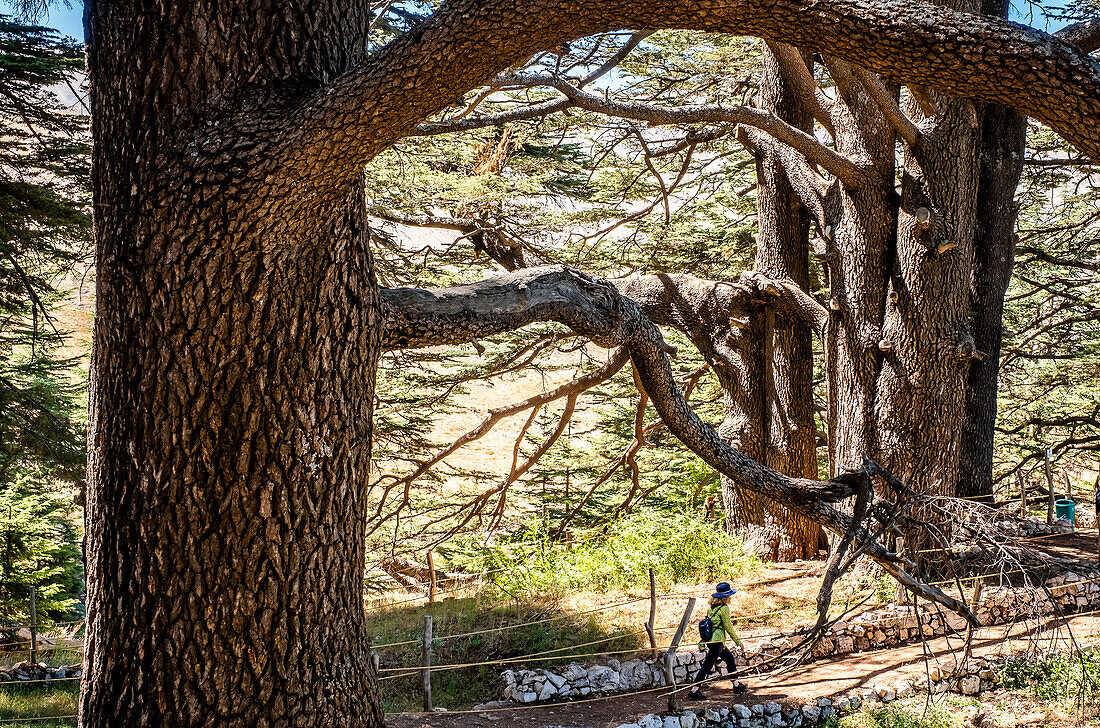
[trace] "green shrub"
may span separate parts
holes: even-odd
[[[572,546],[549,541],[542,533],[536,541],[504,543],[475,550],[453,549],[447,554],[453,563],[472,570],[489,571],[489,579],[503,592],[515,594],[536,590],[545,593],[590,589],[595,591],[637,588],[648,583],[648,571],[651,567],[664,587],[686,582],[736,579],[759,567],[759,560],[747,551],[739,539],[726,534],[714,525],[692,515],[682,513],[638,512],[610,525],[605,536],[584,540]]]
[[[1032,689],[1036,697],[1047,701],[1071,702],[1080,695],[1095,696],[1100,685],[1100,650],[1093,648],[1070,655],[1059,653],[1050,653],[1037,657],[1021,657],[1010,660],[1000,669],[999,678],[1002,686],[1010,690]]]
[[[871,709],[845,717],[838,721],[833,721],[831,725],[840,728],[950,728],[955,722],[947,706],[941,702],[930,704],[927,709],[919,713],[911,712],[902,706],[892,705],[882,708]]]

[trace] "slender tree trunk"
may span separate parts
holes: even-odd
[[[167,4],[135,10],[127,4],[97,1],[88,6],[89,64],[92,82],[98,291],[95,330],[87,531],[88,625],[81,716],[83,726],[382,726],[380,703],[369,657],[362,602],[363,529],[380,311],[369,252],[361,184],[291,193],[266,154],[271,121],[233,122],[232,109],[247,108],[249,95],[312,85],[354,59],[370,15],[360,3],[292,2],[267,15],[245,6],[185,8]]]
[[[763,358],[758,347],[764,336],[762,315],[758,308],[748,316],[749,328],[731,332],[734,341],[730,341],[721,366],[715,369],[723,394],[724,419],[718,429],[720,436],[732,447],[759,463],[764,463],[766,459],[765,392]],[[722,498],[727,532],[745,535],[750,546],[762,551],[768,551],[767,540],[758,541],[760,525],[767,520],[766,499],[735,484],[727,478],[722,477]]]
[[[980,167],[975,238],[975,261],[971,323],[976,347],[985,356],[972,362],[969,376],[957,495],[991,502],[993,497],[993,465],[994,431],[997,414],[997,392],[1005,294],[1010,281],[1014,263],[1015,225],[1018,213],[1015,194],[1022,171],[1026,145],[1027,117],[1006,107],[987,105],[980,110],[981,130]],[[983,13],[999,17],[1007,17],[1008,3],[1004,0],[985,0]]]
[[[795,477],[818,478],[812,395],[813,358],[811,329],[805,322],[785,316],[769,307],[755,327],[761,337],[752,348],[760,358],[761,423],[764,446],[761,463],[773,469]],[[768,148],[757,154],[757,248],[755,270],[773,278],[790,279],[806,290],[809,286],[809,215],[784,173],[780,162]],[[742,510],[731,519],[733,525],[755,542],[758,549],[777,561],[813,558],[825,537],[820,526],[752,493],[738,492],[736,506]],[[784,78],[772,49],[764,47],[760,104],[780,118],[803,130],[812,131],[813,121],[810,112]],[[731,422],[730,410],[738,407],[727,395],[727,423]],[[723,489],[734,487],[726,480]]]

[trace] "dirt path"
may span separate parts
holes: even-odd
[[[914,644],[878,651],[853,654],[800,666],[782,674],[744,680],[750,689],[746,695],[734,695],[725,681],[708,686],[708,699],[690,705],[715,707],[738,702],[748,704],[773,701],[789,706],[797,706],[822,696],[830,696],[878,684],[891,684],[902,678],[924,675],[926,654],[934,661],[949,665],[962,657],[964,640],[960,635],[931,640],[926,645]],[[664,711],[667,700],[664,688],[647,693],[614,697],[583,702],[561,703],[529,708],[447,714],[389,716],[385,724],[390,728],[470,728],[474,726],[514,726],[518,728],[541,728],[545,726],[563,726],[573,728],[610,728],[648,714]],[[1079,644],[1100,643],[1100,615],[1085,614],[1064,620],[1052,618],[1036,623],[984,628],[975,635],[972,655],[990,656],[1021,651],[1034,644],[1050,644],[1053,639],[1068,647],[1070,636]]]
[[[1096,564],[1098,557],[1097,533],[1095,529],[1081,529],[1073,533],[1032,540],[1026,544],[1030,547],[1054,555],[1066,558],[1078,559]]]

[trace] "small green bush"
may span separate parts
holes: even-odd
[[[80,534],[68,515],[66,504],[30,479],[22,479],[11,485],[0,487],[0,625],[25,625],[29,623],[29,602],[31,585],[36,586],[36,607],[39,625],[47,625],[54,620],[65,620],[83,617],[83,609],[78,600],[83,590],[83,571],[79,549]]]
[[[1031,687],[1036,697],[1047,701],[1072,702],[1078,695],[1095,696],[1100,685],[1100,650],[1093,648],[1071,655],[1060,653],[1050,653],[1037,657],[1021,657],[1010,660],[1000,669],[999,676],[1002,686],[1010,690],[1025,690]]]

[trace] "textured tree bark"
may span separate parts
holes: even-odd
[[[830,289],[830,315],[825,338],[829,395],[828,414],[831,475],[860,466],[864,457],[873,452],[875,419],[873,412],[882,358],[877,345],[882,331],[886,293],[896,237],[896,219],[894,198],[895,158],[895,133],[854,76],[849,66],[838,59],[826,57],[826,62],[837,84],[839,97],[832,110],[838,151],[864,162],[867,180],[859,187],[841,186],[836,189],[837,201],[832,207],[832,236],[824,242],[826,267]]]
[[[363,544],[375,369],[379,351],[379,302],[368,248],[361,183],[339,183],[310,198],[296,197],[264,153],[269,130],[211,132],[224,112],[277,89],[308,88],[358,62],[369,16],[363,3],[301,1],[266,14],[244,5],[146,3],[141,11],[124,2],[95,1],[88,5],[89,66],[92,80],[97,277],[89,487],[86,513],[88,612],[81,720],[83,726],[382,726],[380,703],[369,655],[362,600]]]
[[[954,496],[962,448],[962,432],[966,414],[967,378],[975,345],[969,329],[970,289],[973,274],[978,180],[979,119],[973,103],[934,95],[933,99],[939,113],[923,122],[917,148],[905,147],[895,269],[882,332],[884,364],[879,377],[875,409],[877,457],[911,488],[920,494]],[[905,535],[905,546],[918,564],[930,565],[939,560],[923,551],[933,546],[923,531],[912,530]],[[975,12],[981,7],[971,0],[964,0],[957,7]],[[922,116],[915,102],[908,102],[910,118]],[[919,519],[928,514],[913,513]]]
[[[921,3],[902,3],[889,0],[710,0],[693,4],[672,0],[621,0],[579,4],[571,0],[542,0],[518,3],[513,0],[461,0],[443,5],[431,19],[372,58],[370,62],[305,100],[294,116],[299,129],[284,141],[282,155],[304,179],[311,175],[309,150],[327,148],[325,172],[348,174],[382,148],[411,132],[419,122],[493,75],[542,50],[580,36],[627,28],[678,28],[753,35],[844,58],[876,72],[895,83],[922,84],[959,97],[1008,104],[1047,123],[1086,155],[1100,155],[1100,131],[1089,120],[1100,114],[1100,66],[1079,49],[1030,28]],[[339,153],[329,144],[334,126],[343,129]]]
[[[380,344],[380,305],[369,256],[359,173],[362,164],[457,97],[525,57],[574,37],[622,27],[676,27],[754,33],[847,56],[898,81],[934,84],[956,94],[1015,104],[1047,122],[1089,155],[1100,155],[1100,68],[1081,52],[1029,30],[915,4],[858,0],[597,3],[460,0],[443,4],[436,17],[368,58],[369,4],[344,0],[193,4],[91,0],[86,9],[93,114],[98,306],[95,331],[87,534],[89,613],[81,717],[86,726],[381,726],[381,710],[364,637],[362,604],[363,530],[374,376]],[[694,450],[738,479],[841,532],[846,518],[804,495],[843,487],[782,478],[728,448],[668,389],[672,376],[652,334],[634,342],[633,358],[656,363],[645,383],[664,417]],[[900,577],[899,563],[877,544],[869,553]]]
[[[766,459],[764,414],[765,392],[762,351],[759,346],[763,333],[762,298],[752,285],[741,282],[706,281],[688,276],[663,274],[659,275],[634,275],[617,282],[618,290],[637,303],[643,312],[655,323],[676,328],[689,338],[713,369],[723,393],[724,418],[717,431],[729,445],[758,463],[764,464]],[[757,505],[765,500],[748,489],[736,487],[729,478],[723,478],[722,496],[727,528],[733,531],[742,530],[747,521],[746,499]]]
[[[1015,195],[1022,170],[1026,144],[1027,120],[1024,115],[1003,106],[987,105],[980,111],[981,132],[975,239],[975,261],[973,281],[971,325],[975,346],[984,356],[972,362],[968,377],[966,416],[963,428],[957,495],[992,502],[994,434],[998,405],[997,391],[1003,323],[1004,299],[1013,271],[1016,220],[1018,212]],[[982,12],[995,17],[1006,17],[1008,9],[1007,0],[985,0]]]
[[[757,321],[753,332],[762,336],[749,346],[759,360],[760,421],[764,429],[763,463],[774,470],[798,477],[811,478],[818,477],[812,391],[813,361],[811,327],[800,318],[786,316],[769,306],[761,321]],[[755,270],[771,278],[789,279],[805,290],[809,288],[809,214],[783,171],[782,162],[770,146],[757,153],[757,214],[758,226]],[[814,558],[824,538],[821,526],[751,492],[736,489],[728,479],[722,479],[728,520],[760,553],[779,561]],[[813,119],[808,100],[802,100],[783,73],[778,60],[770,47],[764,46],[759,104],[782,120],[804,131],[813,132]],[[721,434],[731,431],[746,413],[728,393],[725,399],[728,414]],[[730,441],[735,447],[742,438],[739,433]]]

